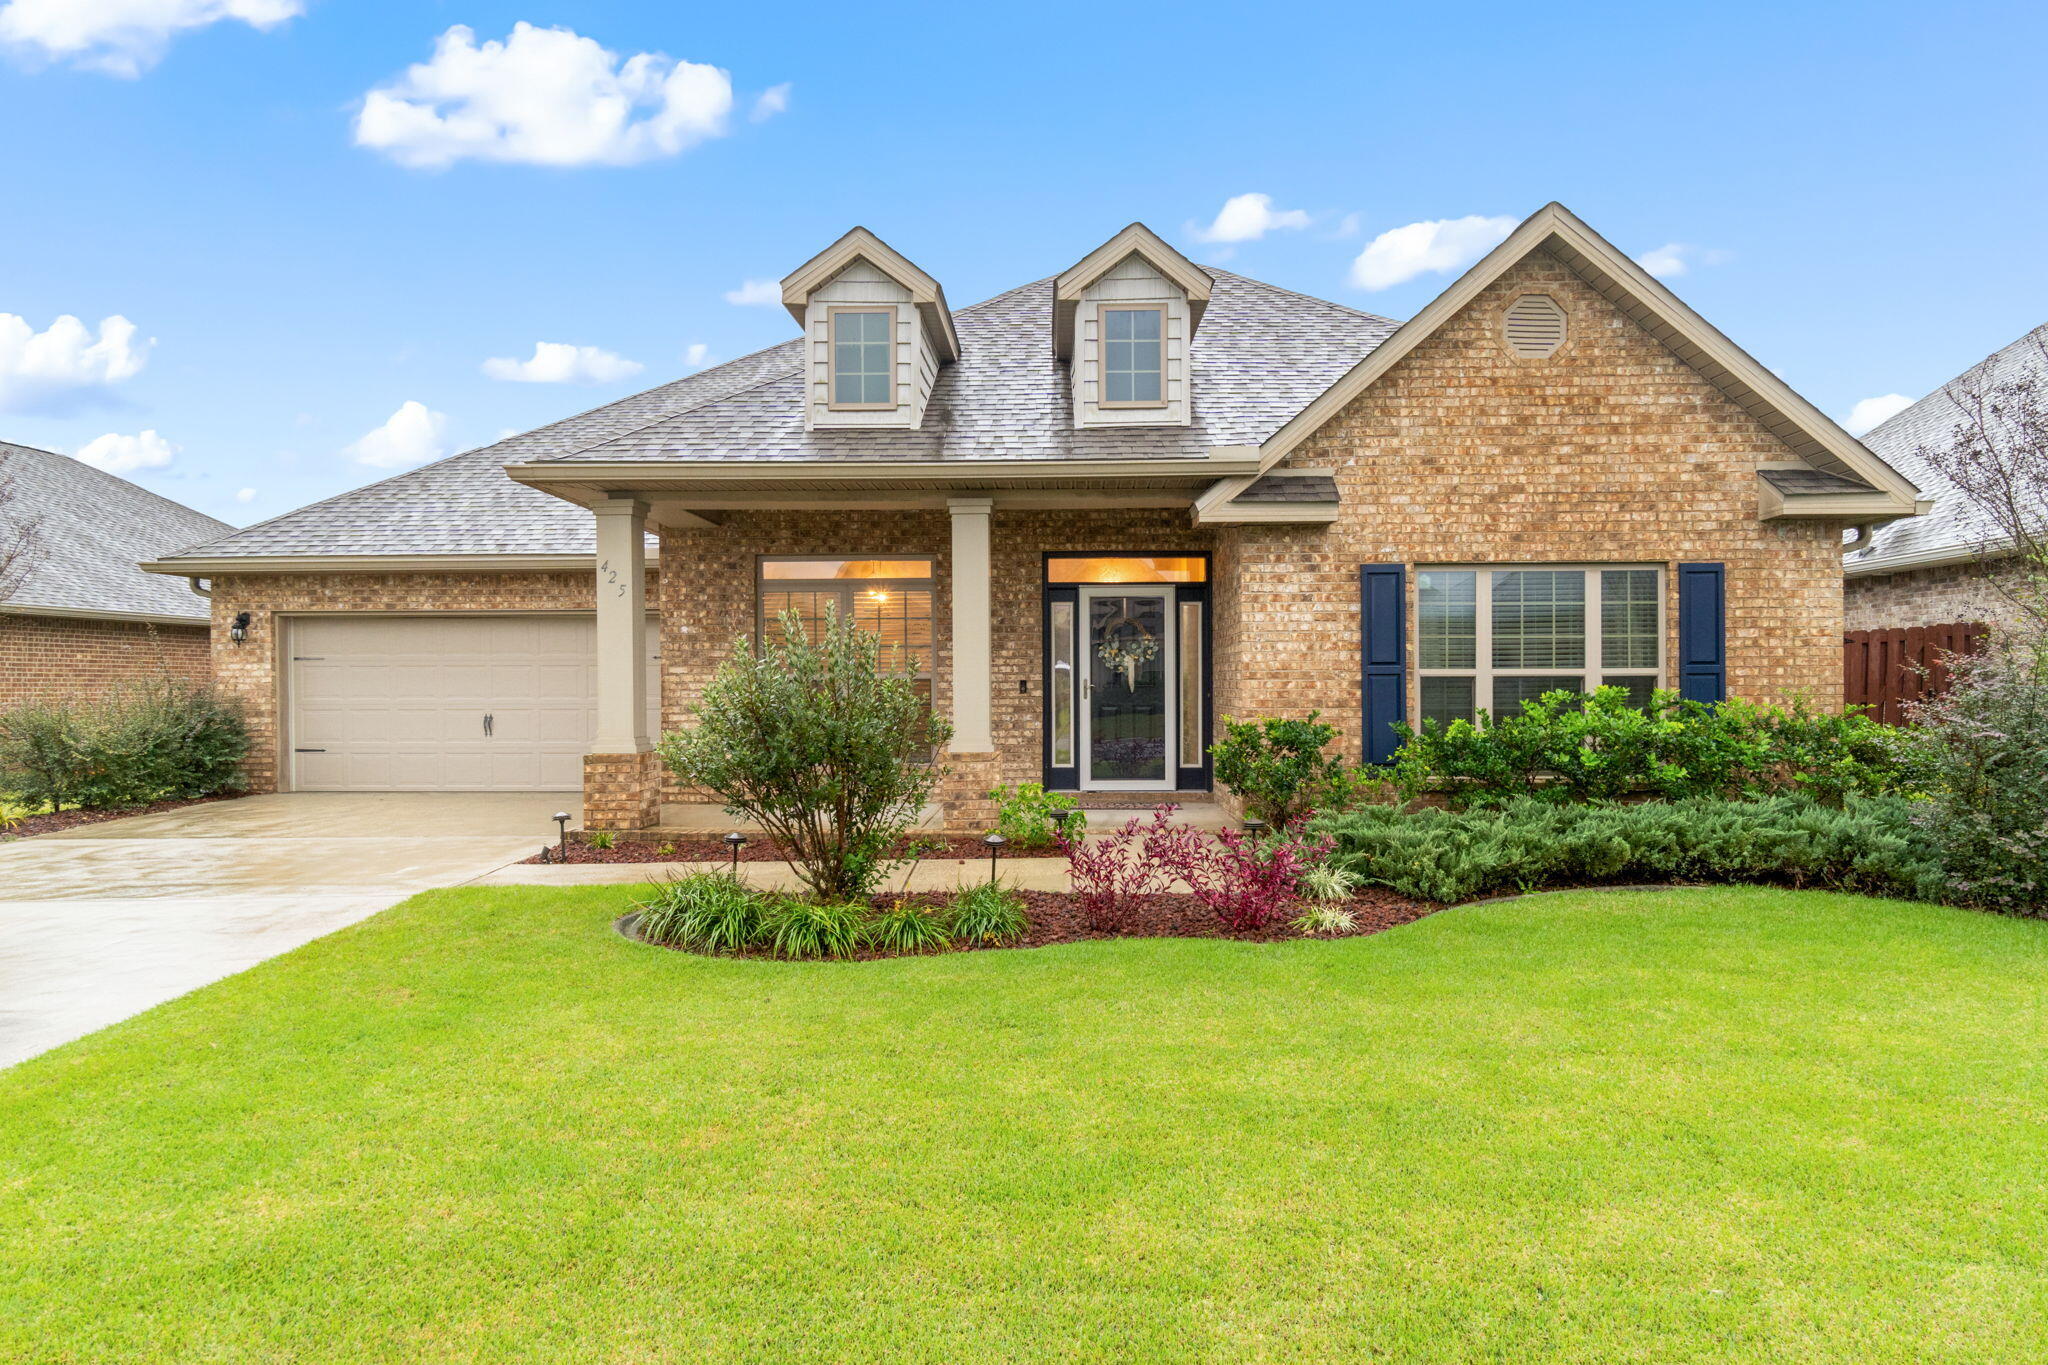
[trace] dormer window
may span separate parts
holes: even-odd
[[[1120,408],[1161,406],[1164,402],[1164,355],[1165,309],[1161,306],[1140,307],[1105,307],[1102,311],[1103,345],[1103,406]]]
[[[1216,280],[1140,224],[1133,224],[1060,275],[1054,285],[1052,336],[1054,355],[1068,366],[1075,427],[1185,426],[1191,423],[1195,407],[1192,345]]]
[[[892,409],[896,407],[893,333],[896,313],[894,308],[878,309],[831,308],[828,315],[831,335],[831,407],[835,409]]]

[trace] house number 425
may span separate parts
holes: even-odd
[[[604,582],[608,585],[615,585],[615,595],[626,596],[627,588],[625,583],[621,581],[619,575],[606,560],[600,563],[599,572]]]

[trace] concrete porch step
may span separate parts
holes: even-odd
[[[1070,793],[1083,810],[1116,810],[1149,811],[1162,804],[1173,804],[1185,807],[1216,804],[1215,794],[1210,791],[1147,791],[1129,792],[1082,791]]]

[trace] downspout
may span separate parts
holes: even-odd
[[[188,575],[187,578],[190,589],[197,595],[207,598],[211,598],[212,594],[210,579]]]

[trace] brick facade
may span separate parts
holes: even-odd
[[[1996,624],[2013,621],[2019,613],[2011,600],[1986,581],[1985,567],[1977,562],[1915,569],[1892,574],[1854,577],[1845,581],[1846,628],[1850,630],[1879,630],[1976,621]]]
[[[169,676],[203,683],[212,676],[207,628],[203,625],[186,626],[6,613],[0,615],[0,710],[37,698],[91,695],[122,681]]]
[[[1554,258],[1540,251],[1507,272],[1291,454],[1286,466],[1335,469],[1343,512],[1329,527],[1245,526],[1230,533],[1221,596],[1236,603],[1227,632],[1236,657],[1218,699],[1240,712],[1297,714],[1318,708],[1345,730],[1346,749],[1358,754],[1358,565],[1370,563],[1447,564],[1720,561],[1727,566],[1727,681],[1730,694],[1774,702],[1802,695],[1823,706],[1840,707],[1842,588],[1837,521],[1758,521],[1756,463],[1791,458],[1773,435]],[[1567,344],[1547,360],[1516,359],[1501,342],[1501,312],[1528,291],[1549,294],[1569,315]],[[1666,582],[1667,658],[1676,652],[1675,585]]]
[[[213,580],[213,670],[221,686],[239,696],[246,706],[253,742],[247,768],[253,792],[277,791],[281,761],[280,701],[284,662],[278,616],[346,612],[420,613],[449,612],[594,611],[594,574],[586,573],[452,572],[224,575]],[[228,639],[228,625],[241,610],[252,613],[246,640],[238,645]],[[651,607],[658,589],[655,576],[650,573],[648,595]]]

